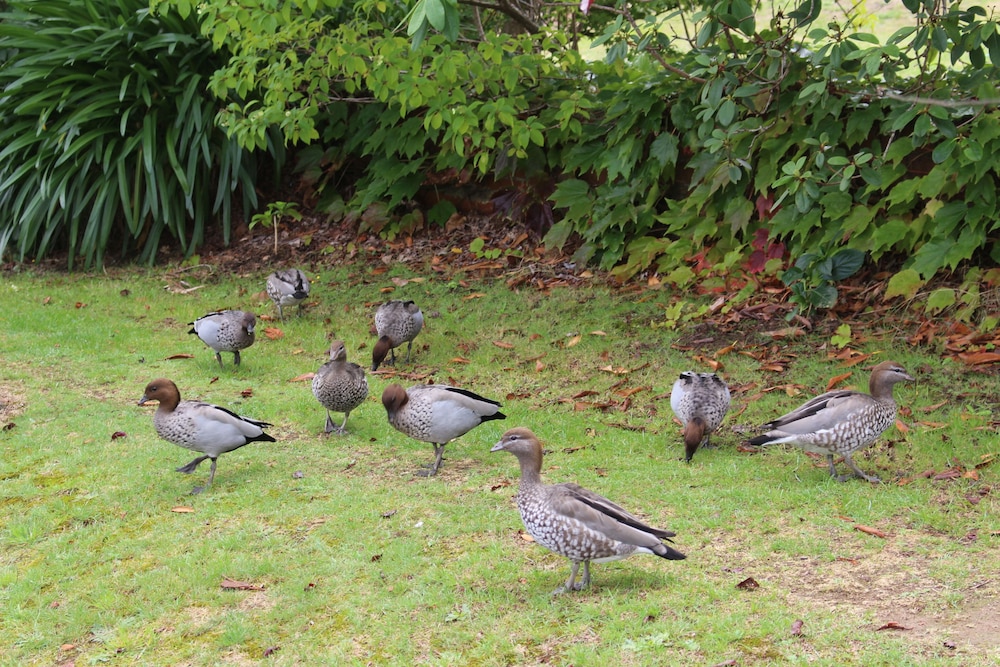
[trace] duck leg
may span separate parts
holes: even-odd
[[[221,358],[221,352],[216,352],[215,356],[220,366],[220,368],[224,368],[222,359]]]
[[[192,489],[191,495],[195,495],[200,493],[206,489],[212,484],[216,470],[217,462],[217,458],[211,458],[211,466],[210,475],[207,483],[203,486],[197,486]]]
[[[176,472],[182,472],[180,473],[190,474],[194,472],[200,464],[203,461],[210,458],[207,454],[196,458],[189,463],[182,467],[176,468]],[[214,466],[214,460],[213,462],[213,468]]]
[[[325,433],[330,433],[335,430],[335,427],[331,417],[330,411],[327,409],[327,417],[325,427]]]
[[[439,445],[432,443],[435,451],[435,459],[434,463],[427,466],[428,470],[416,473],[421,476],[432,476],[436,474],[442,463],[444,450],[447,443]]]
[[[845,461],[857,477],[861,478],[871,483],[880,483],[880,479],[874,476],[868,475],[862,471],[860,469],[853,461],[851,454],[845,454],[844,459]]]
[[[827,454],[827,461],[829,466],[830,476],[835,478],[839,477],[837,475],[836,468],[834,462],[834,454]]]
[[[237,350],[234,353],[234,365],[238,366],[239,365],[241,360],[240,352],[241,351]],[[220,360],[220,366],[221,364],[221,358]]]
[[[571,572],[569,577],[563,586],[555,590],[553,594],[559,594],[580,590],[581,586],[575,583],[580,563],[576,561],[573,561],[571,567]],[[588,563],[585,560],[585,577],[589,577]]]

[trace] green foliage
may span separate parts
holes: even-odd
[[[791,294],[790,299],[797,307],[789,314],[790,318],[799,312],[809,313],[817,309],[830,309],[836,304],[838,294],[835,284],[855,274],[862,266],[865,256],[863,252],[855,249],[845,248],[828,255],[824,253],[808,253],[801,256],[794,265],[780,275],[781,280],[789,287]]]
[[[152,262],[165,234],[173,237],[187,255],[195,251],[209,225],[220,221],[227,241],[234,212],[234,190],[240,195],[236,202],[247,210],[256,204],[254,181],[257,160],[214,126],[215,104],[205,89],[208,79],[225,58],[198,36],[195,19],[182,19],[176,15],[153,16],[140,0],[12,2],[0,17],[0,86],[4,89],[0,112],[0,207],[5,214],[0,224],[0,253],[9,248],[22,260],[31,255],[40,258],[54,250],[66,250],[71,268],[79,255],[87,266],[101,266],[110,243],[120,243],[123,256],[138,248],[141,261]]]
[[[294,220],[301,220],[303,216],[295,202],[275,201],[269,203],[266,207],[265,211],[254,215],[251,219],[249,226],[251,230],[259,224],[273,229],[274,237],[274,242],[273,251],[277,256],[278,250],[279,224],[282,218],[288,217]]]
[[[889,254],[907,258],[903,267],[923,281],[971,261],[1000,261],[994,238],[1000,216],[996,174],[988,157],[1000,149],[1000,117],[997,113],[1000,30],[981,8],[910,1],[914,23],[883,40],[865,31],[862,12],[852,11],[845,20],[817,21],[821,2],[771,14],[746,0],[723,0],[678,10],[672,0],[600,8],[566,27],[564,9],[527,3],[469,4],[455,0],[416,0],[405,5],[376,0],[293,0],[281,3],[241,3],[181,0],[153,0],[156,15],[198,18],[201,34],[224,60],[209,78],[209,89],[224,102],[215,120],[231,140],[248,150],[266,147],[273,131],[288,143],[305,145],[299,166],[323,207],[371,212],[362,224],[386,236],[447,219],[441,209],[418,219],[412,212],[416,195],[446,173],[487,182],[517,182],[547,210],[549,246],[581,241],[577,259],[615,270],[621,279],[651,268],[680,286],[702,278],[706,268],[737,268],[760,228],[799,258],[820,248],[864,250],[876,261]]]

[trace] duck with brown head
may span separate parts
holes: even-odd
[[[808,401],[794,410],[764,425],[768,432],[749,440],[748,444],[758,446],[785,443],[795,445],[807,451],[826,455],[829,466],[830,475],[840,481],[844,481],[851,476],[837,476],[834,461],[835,455],[841,455],[856,477],[878,484],[879,479],[860,470],[853,460],[853,454],[870,446],[894,423],[897,408],[893,395],[893,387],[899,382],[915,380],[897,362],[887,361],[873,367],[869,380],[869,394],[853,390],[837,390],[824,393]]]
[[[371,371],[375,372],[385,359],[386,355],[391,355],[390,363],[395,364],[395,356],[394,349],[406,342],[407,346],[406,362],[409,363],[411,350],[413,341],[422,329],[424,321],[423,315],[419,307],[412,301],[406,301],[394,300],[381,305],[375,313],[375,326],[378,339],[373,349],[373,360]]]
[[[226,408],[198,401],[182,401],[179,390],[174,382],[165,378],[158,378],[148,383],[138,405],[144,405],[151,401],[157,401],[159,405],[153,417],[154,428],[160,437],[174,444],[203,454],[176,471],[188,474],[193,473],[200,463],[207,459],[211,459],[211,470],[207,484],[203,487],[195,487],[191,493],[197,494],[212,484],[219,456],[255,441],[275,442],[275,438],[263,431],[272,424],[239,416]]]
[[[426,475],[435,475],[443,462],[443,452],[447,443],[463,435],[485,421],[505,419],[506,415],[500,412],[501,403],[483,397],[470,391],[446,385],[417,385],[405,390],[400,384],[391,384],[383,391],[382,402],[386,410],[389,423],[397,430],[417,440],[430,443],[434,446],[435,460]]]
[[[519,460],[521,475],[516,501],[524,526],[535,542],[572,561],[572,569],[568,580],[556,593],[581,590],[590,584],[589,563],[623,559],[638,553],[647,553],[671,560],[683,560],[686,556],[664,542],[675,536],[673,531],[654,528],[606,498],[573,483],[543,484],[540,473],[543,459],[542,445],[533,432],[525,427],[508,430],[490,451],[508,451]],[[576,578],[581,562],[584,567],[583,579],[577,583]]]

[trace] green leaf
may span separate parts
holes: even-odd
[[[420,4],[423,4],[426,17],[431,26],[437,30],[442,31],[445,25],[446,17],[444,4],[442,0],[420,0]]]
[[[954,289],[940,288],[931,292],[927,299],[926,308],[929,313],[934,314],[938,313],[952,306],[956,303],[956,297]]]
[[[851,248],[846,248],[840,250],[832,256],[822,261],[818,267],[819,274],[826,280],[839,282],[853,275],[862,267],[865,257],[865,253],[859,250]]]

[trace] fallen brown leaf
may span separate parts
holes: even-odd
[[[450,361],[453,363],[466,364],[470,364],[471,360],[468,359],[463,357],[453,357]]]
[[[792,623],[790,631],[792,636],[802,636],[803,620],[798,619]]]
[[[576,345],[581,341],[582,337],[579,335],[575,335],[566,342],[565,347],[572,347]]]
[[[111,439],[113,441],[118,439],[127,437],[126,433],[122,431],[117,431],[112,434]]]
[[[231,590],[240,590],[263,591],[265,587],[246,582],[230,579],[232,578],[224,577],[220,585],[222,589]]]
[[[284,332],[280,329],[273,327],[267,327],[264,329],[264,333],[267,338],[271,340],[278,340],[284,336]]]
[[[186,506],[178,506],[173,508],[169,511],[176,513],[191,513],[195,512],[194,508]]]
[[[990,364],[1000,362],[1000,353],[994,352],[972,352],[968,353],[962,352],[957,355],[960,360],[969,365],[979,365]]]
[[[736,585],[736,588],[743,590],[755,590],[759,588],[759,583],[752,577],[748,577]]]
[[[982,468],[987,466],[993,463],[997,456],[996,452],[987,454],[981,455],[981,461],[975,465],[975,468]]]
[[[827,386],[826,391],[831,391],[845,380],[849,378],[853,375],[853,372],[848,372],[843,374],[835,376],[829,380]]]
[[[311,372],[302,374],[293,378],[288,382],[298,382],[311,381],[314,377],[316,373]]]
[[[884,539],[889,537],[889,534],[875,528],[860,524],[855,524],[854,529],[864,533]]]
[[[502,349],[513,349],[514,345],[508,342],[504,341],[492,341],[493,345]]]
[[[165,360],[184,359],[194,358],[194,354],[184,353],[179,353],[165,357]]]
[[[545,365],[544,363],[540,361],[536,361],[535,366],[536,372],[540,372],[545,369]]]

